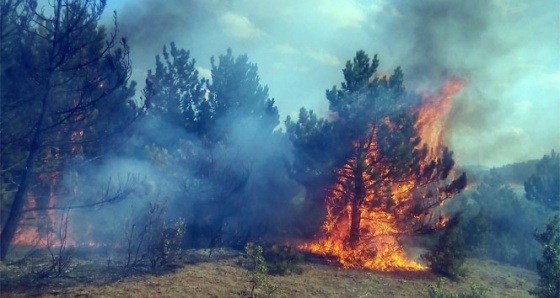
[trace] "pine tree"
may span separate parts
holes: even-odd
[[[183,49],[178,49],[175,43],[171,42],[168,50],[167,46],[163,46],[163,61],[160,55],[156,55],[156,66],[154,71],[149,70],[146,80],[146,87],[144,92],[149,99],[149,104],[150,108],[149,115],[153,117],[160,117],[171,124],[182,128],[189,132],[205,133],[208,129],[213,117],[211,113],[211,106],[206,98],[205,79],[199,79],[198,71],[195,66],[195,60],[190,58],[190,52]]]
[[[295,160],[292,170],[294,177],[306,185],[312,194],[321,193],[315,189],[335,184],[328,192],[342,198],[336,202],[333,213],[344,213],[350,205],[351,226],[348,242],[351,247],[355,247],[361,240],[362,217],[361,212],[362,207],[375,208],[392,213],[405,230],[419,230],[425,228],[427,211],[465,187],[466,179],[464,175],[446,186],[440,183],[446,180],[454,164],[451,152],[445,149],[436,160],[428,161],[422,166],[426,158],[427,148],[419,146],[421,141],[414,126],[419,114],[412,109],[419,101],[418,97],[407,92],[404,86],[404,75],[400,68],[395,69],[391,76],[380,76],[377,72],[379,61],[375,55],[371,60],[364,51],[358,51],[352,61],[348,61],[343,71],[344,79],[340,88],[334,87],[326,91],[331,116],[331,120],[318,120],[312,112],[301,109],[298,121],[293,121],[288,117],[286,121],[287,132],[295,148]],[[422,195],[395,205],[394,191],[391,187],[393,181],[413,184]],[[323,186],[316,183],[317,179],[322,180]],[[307,177],[317,178],[308,181]]]
[[[436,245],[430,252],[422,256],[426,260],[428,261],[431,268],[434,272],[448,277],[452,279],[457,279],[466,274],[465,269],[461,267],[464,263],[467,255],[466,246],[461,228],[458,226],[459,222],[459,217],[456,217],[451,220],[445,228]]]
[[[268,93],[268,88],[261,85],[257,66],[250,62],[247,55],[234,56],[232,50],[228,49],[226,54],[211,59],[211,79],[199,78],[195,62],[188,51],[178,48],[172,42],[168,51],[164,46],[163,59],[156,57],[156,69],[148,74],[145,92],[151,108],[148,116],[161,122],[165,122],[188,135],[189,140],[179,140],[175,139],[147,144],[150,151],[161,151],[153,146],[171,154],[172,165],[192,170],[195,174],[184,182],[184,173],[165,171],[171,179],[178,179],[180,185],[196,185],[186,191],[198,194],[189,205],[195,215],[191,224],[194,243],[213,247],[221,244],[225,236],[223,230],[227,221],[247,222],[244,212],[249,212],[247,206],[258,204],[246,189],[251,174],[261,163],[260,158],[264,158],[257,143],[253,145],[257,136],[260,142],[267,145],[277,141],[279,136],[274,131],[278,123],[278,111]]]
[[[552,149],[550,155],[546,155],[536,164],[536,172],[526,181],[524,185],[527,199],[535,201],[551,209],[556,211],[560,210],[560,155],[553,150]]]
[[[555,215],[549,222],[545,230],[541,233],[536,233],[535,238],[543,247],[542,259],[537,261],[537,271],[540,277],[538,285],[534,292],[538,298],[553,298],[560,297],[560,215]]]
[[[133,88],[126,85],[131,70],[128,58],[128,47],[124,39],[119,46],[115,31],[109,32],[97,23],[105,7],[105,1],[79,0],[64,1],[56,0],[49,3],[47,12],[44,7],[37,7],[36,1],[2,1],[2,36],[8,46],[2,48],[2,109],[1,126],[2,186],[9,191],[2,192],[2,201],[10,201],[11,205],[0,238],[0,259],[4,260],[15,234],[28,194],[37,182],[46,183],[45,173],[58,173],[70,159],[82,154],[86,145],[120,132],[124,126],[134,120],[138,111],[131,106],[130,98]],[[131,108],[132,112],[118,115],[122,125],[108,126],[102,123],[108,119],[99,116],[103,108],[118,107]]]
[[[234,121],[225,125],[222,123],[214,128],[214,137],[221,140],[229,134],[227,127],[234,123],[237,127],[246,125],[260,127],[259,131],[271,133],[279,123],[278,109],[274,105],[274,99],[269,98],[267,86],[262,86],[258,74],[258,68],[256,64],[250,63],[247,55],[234,56],[232,50],[228,49],[226,55],[219,55],[217,64],[213,56],[211,60],[212,68],[212,80],[207,85],[209,92],[209,100],[211,104],[214,119],[224,121]]]
[[[536,261],[536,266],[540,279],[537,288],[533,291],[536,296],[540,298],[547,298],[560,297],[560,215],[556,214],[549,221],[544,232],[535,234],[535,238],[543,247],[542,259]],[[525,183],[526,196],[528,200],[533,200],[554,211],[560,210],[560,156],[552,150],[550,156],[546,155],[536,164],[536,172]]]

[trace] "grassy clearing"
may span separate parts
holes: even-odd
[[[29,288],[18,292],[2,292],[2,297],[172,297],[245,297],[250,288],[245,269],[240,266],[238,254],[233,256],[230,251],[228,256],[213,255],[211,260],[198,259],[195,263],[191,258],[180,258],[181,266],[173,271],[161,274],[144,274],[119,278],[110,282],[104,282],[96,284],[84,284],[78,282],[73,286],[57,287],[47,286],[40,289]],[[271,276],[271,282],[279,287],[271,297],[426,297],[429,284],[435,283],[439,277],[429,272],[394,272],[390,273],[342,269],[335,266],[308,262],[302,265],[304,271],[302,275]],[[537,274],[525,269],[513,267],[486,260],[468,259],[465,266],[470,270],[468,276],[456,283],[448,281],[445,287],[452,290],[468,290],[473,283],[488,288],[488,297],[530,297],[527,291],[534,287],[538,278]],[[257,297],[263,297],[262,293],[257,290]]]

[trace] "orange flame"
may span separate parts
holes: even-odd
[[[426,270],[427,267],[407,257],[405,251],[398,242],[398,238],[403,232],[397,223],[397,217],[402,215],[403,210],[389,210],[388,206],[395,206],[412,199],[411,189],[415,186],[413,181],[389,181],[391,196],[384,198],[383,194],[372,192],[366,193],[365,204],[360,204],[360,241],[354,246],[349,245],[351,225],[352,199],[344,199],[344,191],[343,186],[353,174],[351,169],[344,167],[339,170],[339,180],[326,199],[327,215],[322,227],[323,232],[320,238],[313,242],[300,245],[300,248],[319,254],[335,256],[340,264],[346,268],[370,269],[384,271],[393,271],[397,270],[412,271]],[[423,142],[432,150],[427,158],[434,158],[442,149],[442,138],[447,117],[452,105],[451,98],[467,84],[465,80],[449,80],[444,82],[438,95],[423,94],[418,121],[414,124]],[[441,216],[433,226],[434,230],[446,226],[449,217]],[[377,145],[373,144],[366,148],[367,154],[375,157]],[[355,160],[351,160],[346,164],[354,164]]]
[[[448,115],[452,107],[452,99],[461,89],[467,85],[467,81],[460,79],[451,79],[444,81],[443,85],[437,95],[423,92],[422,97],[422,104],[419,111],[419,116],[415,126],[423,142],[427,144],[431,151],[429,158],[433,159],[435,157],[435,153],[440,151],[443,144],[443,138],[445,131],[445,126],[448,119]]]
[[[66,213],[57,216],[53,208],[56,202],[56,197],[51,193],[48,204],[46,215],[42,215],[37,211],[31,211],[27,213],[30,215],[22,219],[14,237],[14,244],[19,245],[38,247],[49,247],[74,246],[78,245],[68,230],[63,226],[68,223],[69,215]],[[28,193],[26,208],[28,210],[34,210],[37,206],[36,199],[32,193]]]
[[[56,194],[61,172],[53,168],[50,172],[39,174],[38,179],[49,187],[47,206],[37,206],[37,198],[35,194],[30,191],[27,195],[27,201],[24,210],[25,217],[21,219],[14,238],[14,244],[19,245],[42,247],[57,247],[66,246],[70,247],[79,245],[72,234],[72,230],[68,226],[70,219],[68,211],[61,210],[57,210],[58,200]],[[51,154],[51,150],[49,148],[44,159],[46,167],[56,167],[56,162],[60,157],[60,153]],[[70,132],[70,141],[77,141],[84,137],[84,129]],[[79,144],[72,144],[70,148],[71,154],[77,154],[81,147]],[[78,115],[75,120],[80,121],[82,116]]]

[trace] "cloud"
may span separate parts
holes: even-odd
[[[329,52],[324,49],[310,49],[302,51],[298,50],[288,43],[282,43],[284,44],[279,44],[275,47],[278,52],[285,55],[291,55],[291,56],[303,54],[305,57],[309,57],[315,61],[325,65],[333,66],[337,66],[341,65],[340,59],[335,55]],[[276,67],[279,68],[287,69],[286,64],[282,63],[276,63]],[[303,69],[308,70],[308,67],[300,65],[297,69],[301,70]]]
[[[323,64],[334,66],[339,66],[341,63],[340,59],[336,56],[322,49],[320,50],[311,50],[306,52],[306,55],[315,60]]]
[[[281,53],[284,54],[291,54],[289,55],[299,54],[300,52],[289,44],[287,43],[283,43],[285,44],[280,44],[276,46],[276,50]]]
[[[559,91],[560,91],[560,71],[555,71],[557,72],[543,73],[540,76],[540,80],[538,80],[539,83],[547,87],[555,89]]]
[[[207,79],[211,79],[212,78],[212,74],[210,69],[202,67],[198,66],[200,67],[196,67],[196,68],[198,72],[200,77]]]
[[[305,73],[310,71],[310,68],[306,66],[300,65],[289,65],[282,63],[278,63],[278,62],[274,64],[274,67],[279,70],[288,71],[298,72],[301,73]]]
[[[501,10],[502,14],[507,15],[511,14],[515,14],[527,9],[528,5],[527,3],[521,3],[517,0],[493,0],[493,4]]]
[[[503,127],[488,128],[482,131],[478,130],[471,130],[468,134],[464,131],[461,136],[462,140],[452,140],[456,142],[460,142],[463,150],[455,151],[455,159],[461,164],[468,160],[467,164],[483,164],[490,166],[499,166],[511,162],[512,159],[522,161],[528,159],[527,152],[531,150],[531,143],[535,141],[534,136],[524,128],[515,126],[501,126]],[[510,144],[510,146],[504,146],[505,143]],[[545,153],[550,149],[546,148]]]
[[[340,28],[361,28],[367,19],[367,10],[365,6],[355,1],[340,1],[324,0],[319,4],[318,11],[326,17],[331,25]]]
[[[225,31],[239,38],[244,39],[258,38],[264,35],[264,32],[253,24],[247,17],[228,11],[221,15],[220,21],[224,27]]]

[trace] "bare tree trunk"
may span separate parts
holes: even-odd
[[[50,77],[46,84],[45,92],[42,99],[41,113],[35,126],[35,130],[31,142],[30,151],[25,164],[25,169],[20,179],[19,185],[12,204],[9,215],[7,219],[4,227],[0,235],[0,261],[4,261],[15,235],[22,213],[26,200],[26,194],[28,190],[29,183],[33,173],[34,164],[39,153],[42,130],[47,112],[47,107],[49,94],[48,91],[50,88]]]

